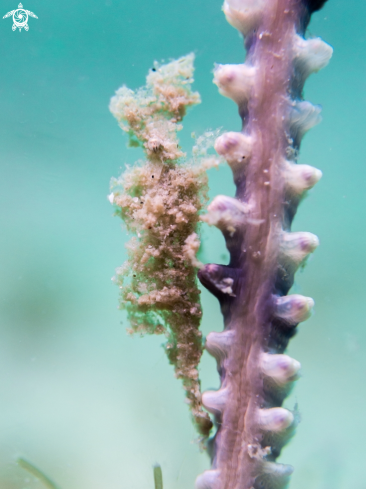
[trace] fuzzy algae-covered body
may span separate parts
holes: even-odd
[[[196,277],[197,261],[195,257],[200,243],[196,234],[200,211],[207,200],[207,168],[217,165],[218,158],[206,155],[211,134],[197,140],[191,161],[183,161],[184,154],[179,147],[176,134],[187,107],[199,103],[199,95],[191,90],[193,70],[193,55],[189,55],[176,61],[160,66],[156,64],[147,77],[147,87],[134,92],[125,87],[119,89],[110,106],[112,112],[128,134],[132,145],[142,145],[148,159],[126,170],[119,179],[112,181],[111,202],[116,206],[116,210],[134,236],[128,244],[129,259],[117,272],[116,280],[121,288],[121,306],[127,310],[132,332],[156,334],[163,333],[168,339],[165,347],[169,360],[175,367],[176,376],[182,379],[193,418],[200,434],[207,437],[212,426],[209,416],[202,408],[197,366],[202,354],[202,337],[199,328],[202,313]]]
[[[312,12],[320,8],[323,2],[292,0],[226,0],[223,9],[228,21],[244,35],[247,52],[246,62],[241,65],[220,65],[216,67],[214,80],[223,95],[230,97],[237,103],[244,127],[240,133],[225,133],[216,140],[215,148],[231,166],[237,190],[235,199],[218,195],[210,205],[205,221],[215,225],[223,232],[230,255],[230,265],[207,265],[199,271],[200,281],[219,299],[226,329],[220,333],[209,333],[205,347],[217,360],[221,383],[220,390],[203,392],[203,405],[215,417],[217,432],[211,444],[212,468],[197,478],[196,489],[281,489],[287,485],[293,467],[275,462],[282,448],[292,435],[297,422],[297,413],[283,408],[282,404],[298,374],[300,363],[284,354],[289,339],[296,333],[296,326],[310,316],[313,299],[297,295],[288,295],[297,269],[318,245],[318,238],[310,233],[291,233],[291,224],[302,197],[321,177],[321,172],[310,166],[297,164],[300,142],[306,131],[319,122],[320,108],[302,100],[303,85],[307,76],[325,66],[331,57],[332,49],[320,39],[305,40],[303,36]]]

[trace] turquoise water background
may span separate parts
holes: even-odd
[[[234,103],[220,96],[212,82],[213,62],[238,63],[245,58],[241,39],[221,13],[221,0],[142,0],[128,1],[102,0],[52,2],[25,0],[23,5],[39,17],[29,19],[29,31],[11,31],[12,18],[0,20],[1,69],[0,78],[0,199],[1,203],[0,278],[0,489],[39,489],[43,485],[15,464],[17,457],[24,456],[55,480],[62,489],[153,489],[152,464],[162,464],[165,489],[193,488],[195,476],[209,466],[207,455],[198,451],[180,383],[175,380],[162,348],[163,337],[131,338],[125,334],[126,316],[117,309],[119,289],[110,282],[115,268],[124,262],[126,235],[107,199],[110,178],[142,156],[140,150],[126,149],[126,138],[107,109],[110,97],[120,85],[141,86],[153,61],[179,57],[193,51],[196,55],[195,89],[202,94],[202,104],[188,113],[181,139],[185,151],[192,146],[191,132],[201,133],[208,129],[239,130],[240,123]],[[297,401],[303,419],[294,438],[284,450],[280,460],[295,466],[291,487],[297,489],[366,489],[365,465],[366,409],[366,332],[365,265],[366,147],[365,122],[366,104],[366,3],[360,0],[329,0],[327,6],[313,17],[309,34],[322,37],[335,48],[330,66],[308,80],[305,90],[306,99],[323,105],[323,122],[304,138],[300,161],[321,168],[324,177],[303,203],[295,219],[294,230],[311,231],[320,237],[321,245],[297,279],[294,291],[314,297],[316,305],[314,316],[301,327],[288,352],[302,363],[302,376],[287,404],[291,409]],[[204,228],[203,260],[226,263],[227,255],[223,240],[217,231]],[[203,334],[223,328],[217,302],[203,291]],[[226,167],[210,172],[210,195],[233,194],[232,176]],[[203,389],[219,386],[214,361],[205,354],[201,366]],[[17,0],[1,0],[1,16],[16,8]]]

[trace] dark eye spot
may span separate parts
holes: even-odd
[[[154,68],[151,69],[153,70],[151,71],[156,72],[156,69]]]
[[[154,175],[152,175],[152,178],[154,178]]]

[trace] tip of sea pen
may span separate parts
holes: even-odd
[[[327,0],[303,0],[305,4],[308,8],[311,14],[312,13],[316,11],[319,10],[323,7]]]

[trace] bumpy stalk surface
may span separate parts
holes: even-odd
[[[289,339],[295,334],[297,324],[309,317],[313,304],[312,299],[298,295],[287,295],[293,283],[295,271],[318,244],[317,237],[309,233],[291,233],[290,227],[298,205],[305,192],[319,180],[321,172],[307,165],[297,165],[298,152],[303,134],[320,120],[320,108],[302,100],[303,85],[307,76],[325,66],[331,57],[332,48],[319,39],[304,39],[304,32],[313,11],[321,7],[324,2],[306,2],[295,0],[227,0],[223,7],[228,21],[244,35],[247,52],[246,62],[242,65],[220,65],[215,68],[215,81],[222,94],[233,99],[238,105],[244,128],[240,133],[226,133],[216,140],[216,151],[225,157],[232,169],[237,190],[235,199],[223,196],[216,197],[210,206],[206,221],[219,227],[224,234],[230,255],[230,265],[206,265],[199,273],[200,281],[219,299],[224,319],[225,331],[208,335],[206,348],[217,360],[221,383],[219,391],[208,391],[203,394],[203,406],[216,417],[217,432],[211,446],[213,468],[199,476],[196,483],[198,489],[236,489],[283,488],[288,482],[293,467],[274,463],[283,446],[291,436],[296,424],[296,414],[281,407],[297,375],[300,363],[284,354]]]

